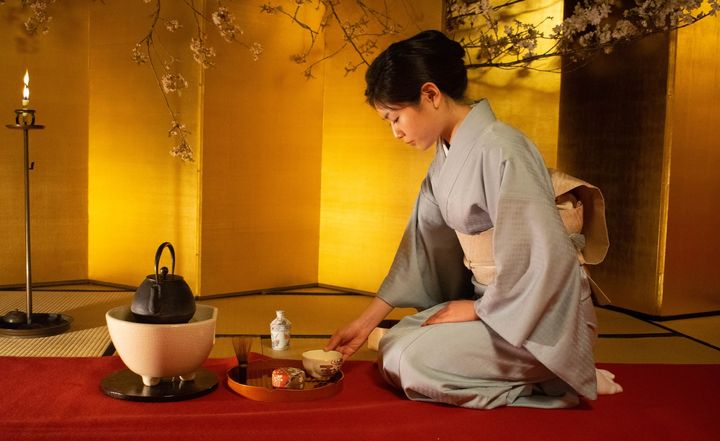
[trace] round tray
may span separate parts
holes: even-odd
[[[107,395],[113,398],[132,401],[159,402],[178,401],[196,398],[207,394],[217,389],[218,381],[215,373],[203,368],[198,368],[194,381],[182,381],[178,378],[166,379],[155,386],[149,387],[143,384],[141,376],[127,369],[123,369],[107,376],[101,381],[101,389]]]
[[[341,371],[326,381],[315,380],[308,376],[304,384],[304,389],[278,389],[272,387],[271,374],[274,369],[284,367],[294,367],[302,369],[302,362],[297,360],[270,359],[249,363],[246,384],[239,382],[238,368],[234,367],[227,371],[227,378],[228,386],[235,392],[247,398],[258,401],[275,402],[289,402],[314,400],[327,398],[341,392],[344,376]]]

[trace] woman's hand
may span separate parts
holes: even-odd
[[[336,350],[343,354],[343,360],[346,360],[362,346],[372,331],[387,315],[393,308],[383,300],[376,297],[359,317],[348,325],[335,331],[324,349],[325,351]]]
[[[421,326],[443,323],[461,322],[480,320],[475,311],[475,300],[457,300],[448,302],[446,306],[427,319]]]
[[[363,345],[373,328],[366,329],[357,320],[352,322],[348,325],[335,331],[324,349],[325,351],[335,350],[343,354],[343,360],[347,360],[352,355]]]

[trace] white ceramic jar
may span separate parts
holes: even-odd
[[[284,315],[284,311],[280,310],[276,310],[276,317],[270,324],[272,350],[283,350],[288,349],[290,342],[291,323]]]

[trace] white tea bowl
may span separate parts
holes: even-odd
[[[144,386],[156,386],[162,378],[179,377],[184,381],[193,381],[196,372],[209,355],[214,344],[217,315],[217,307],[198,304],[195,313],[189,322],[176,324],[154,324],[135,322],[129,305],[113,308],[106,313],[106,319],[110,336],[117,352],[127,367],[133,372],[141,376]]]
[[[321,349],[302,352],[302,358],[303,366],[307,373],[311,375],[314,378],[320,380],[327,380],[339,371],[343,361],[341,352],[335,351],[326,351]]]

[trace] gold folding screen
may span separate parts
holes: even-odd
[[[193,288],[198,287],[197,256],[199,252],[197,236],[200,162],[184,163],[170,156],[171,141],[168,135],[172,120],[149,65],[136,66],[130,59],[131,48],[148,32],[153,4],[138,4],[126,2],[89,2],[89,52],[87,62],[89,81],[89,111],[85,118],[89,129],[88,158],[88,278],[138,286],[146,275],[153,273],[155,251],[162,242],[169,241],[174,245],[176,253],[176,273],[184,276]],[[183,75],[192,87],[183,90],[182,101],[170,95],[170,101],[189,131],[188,142],[201,154],[201,134],[200,111],[203,96],[197,86],[203,79],[201,68],[191,60],[185,45],[194,30],[187,26],[174,35],[159,27],[156,44],[163,51],[182,54],[181,63]],[[186,23],[193,23],[187,9],[176,2],[165,2],[163,6],[166,17],[178,17]],[[170,266],[169,253],[164,253],[163,265]],[[163,74],[164,66],[158,65],[159,74]]]

